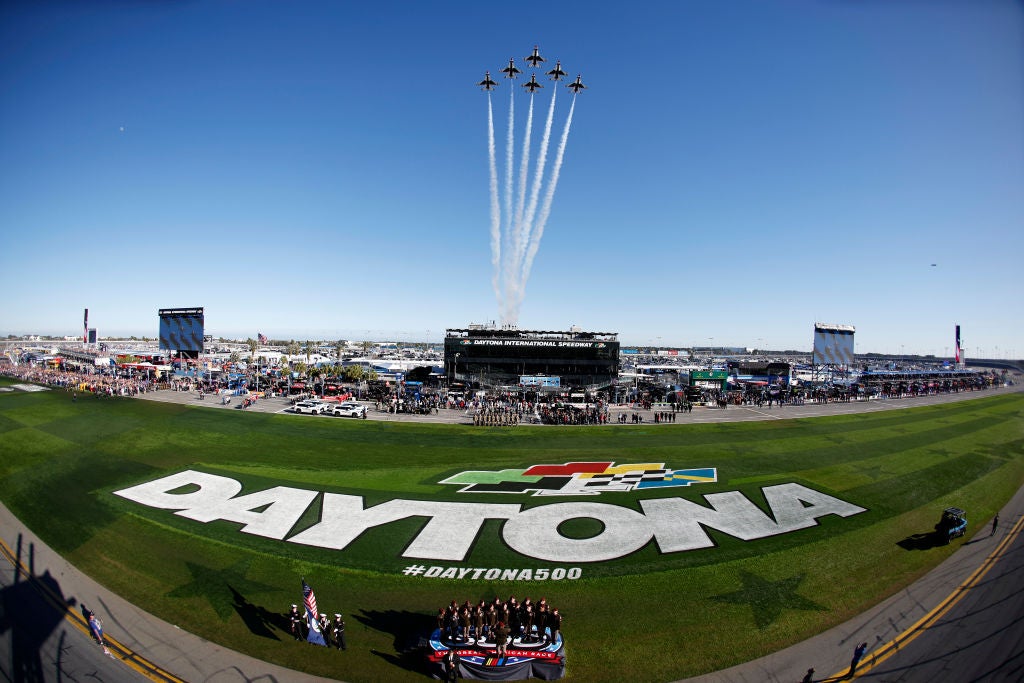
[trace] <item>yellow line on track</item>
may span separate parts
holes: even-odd
[[[63,614],[64,620],[91,639],[92,635],[85,617],[77,612],[69,609],[63,597],[54,593],[52,589],[40,582],[18,558],[15,553],[1,537],[0,539],[0,554],[6,558],[18,574],[22,575],[54,609]],[[111,636],[104,634],[104,641],[111,656],[120,661],[149,680],[161,683],[187,683],[182,679],[177,677],[134,652],[128,647]]]
[[[1021,517],[995,549],[970,576],[938,605],[900,634],[871,653],[870,659],[862,662],[852,678],[846,678],[848,670],[837,672],[823,681],[853,680],[870,671],[898,652],[900,648],[911,642],[933,625],[974,588],[996,563],[1024,525],[1024,517]]]

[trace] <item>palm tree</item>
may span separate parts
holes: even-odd
[[[318,383],[322,384],[323,383],[321,379],[322,372],[321,368],[317,367],[313,367],[308,373],[311,380],[311,384],[315,385]],[[322,387],[320,393],[323,394]]]
[[[258,392],[259,390],[260,383],[259,379],[260,369],[259,364],[260,358],[256,354],[259,347],[259,342],[249,337],[246,341],[246,346],[248,347],[250,354],[249,358],[250,366],[254,371],[255,381],[255,387]]]
[[[312,352],[313,342],[308,339],[305,343],[305,355],[308,364]]]
[[[345,340],[340,339],[336,341],[334,346],[337,360],[341,360],[346,344]]]

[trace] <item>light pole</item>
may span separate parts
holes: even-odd
[[[451,382],[457,378],[457,366],[458,360],[461,354],[457,352],[454,357],[454,361],[452,369],[452,376],[449,381],[449,387],[451,387]]]

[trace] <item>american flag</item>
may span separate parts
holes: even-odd
[[[258,333],[258,340],[259,344],[267,344],[268,342],[268,338],[264,335],[262,333]]]
[[[310,586],[302,579],[303,595],[308,629],[307,636],[307,642],[323,646],[327,645],[322,633],[318,622],[319,618],[318,609],[314,592]]]
[[[305,607],[312,615],[314,619],[319,619],[318,607],[313,589],[303,580],[303,594]]]

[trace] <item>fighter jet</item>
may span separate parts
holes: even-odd
[[[582,89],[588,89],[581,81],[581,76],[578,74],[576,81],[565,86],[573,91],[575,95]]]
[[[539,46],[535,46],[532,55],[525,57],[525,61],[529,62],[532,68],[537,68],[538,64],[547,60],[539,55]]]
[[[491,79],[489,71],[485,71],[485,79],[477,84],[477,85],[482,87],[483,90],[489,91],[496,87],[497,83]]]
[[[535,74],[532,74],[529,82],[527,82],[521,86],[529,90],[530,94],[534,93],[536,89],[544,87],[534,79],[536,78]]]
[[[567,75],[560,67],[560,61],[556,61],[556,65],[554,69],[546,73],[551,77],[551,80],[557,81]]]
[[[508,67],[501,69],[501,72],[505,74],[507,78],[514,79],[516,75],[522,73],[519,69],[514,66],[514,58],[510,58]]]

